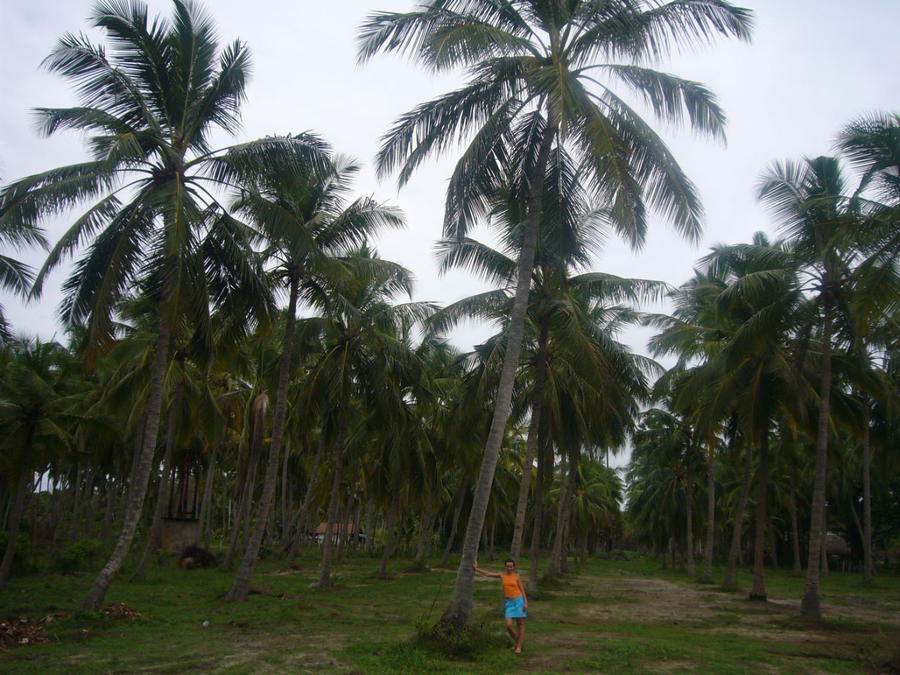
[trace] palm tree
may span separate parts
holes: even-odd
[[[345,258],[346,273],[339,277],[312,277],[308,283],[319,291],[310,295],[311,305],[321,315],[301,320],[301,332],[309,332],[317,337],[321,348],[310,361],[299,406],[316,410],[316,415],[322,422],[322,432],[333,452],[332,481],[327,510],[319,585],[329,586],[333,551],[332,537],[347,451],[360,443],[360,433],[367,418],[377,419],[380,425],[394,429],[401,428],[396,415],[404,409],[403,400],[409,385],[425,374],[408,341],[408,328],[425,320],[434,309],[430,303],[412,302],[394,305],[391,300],[401,293],[411,295],[412,287],[409,272],[399,265],[379,259],[366,245]]]
[[[826,472],[831,419],[832,361],[837,321],[853,324],[853,318],[847,315],[849,297],[853,294],[875,292],[886,268],[890,270],[893,264],[890,243],[897,231],[890,221],[880,218],[884,211],[882,205],[865,200],[858,194],[847,196],[846,183],[838,158],[820,157],[800,162],[777,163],[761,178],[758,195],[775,213],[785,234],[792,264],[809,282],[814,298],[816,333],[820,347],[815,473],[811,509],[809,559],[806,584],[801,609],[806,616],[821,617],[818,589],[822,539],[824,535]]]
[[[330,160],[327,170],[310,171],[306,163],[294,167],[292,172],[278,165],[275,171],[255,176],[246,184],[234,205],[235,212],[249,216],[258,229],[260,242],[265,246],[264,256],[269,263],[277,260],[274,275],[288,287],[288,302],[273,417],[272,435],[262,494],[252,534],[229,594],[230,599],[246,599],[276,485],[276,475],[284,433],[298,301],[313,302],[321,287],[321,279],[344,273],[344,264],[339,258],[361,244],[383,226],[403,226],[402,216],[394,209],[380,205],[369,198],[359,198],[350,204],[346,204],[346,195],[358,166],[344,157]]]
[[[43,471],[50,461],[60,456],[60,447],[66,447],[71,443],[73,395],[67,392],[71,358],[67,351],[56,343],[13,342],[5,346],[3,356],[3,374],[0,378],[0,444],[3,472],[11,496],[6,547],[0,566],[0,590],[6,587],[12,567],[26,495],[37,472]]]
[[[468,622],[471,611],[475,556],[510,407],[513,386],[522,342],[547,166],[554,149],[568,148],[582,165],[592,192],[607,201],[618,229],[636,246],[642,241],[646,227],[645,202],[660,209],[685,235],[697,237],[701,207],[692,187],[661,140],[614,88],[622,86],[638,95],[662,119],[678,122],[685,113],[696,131],[722,136],[724,116],[705,87],[638,65],[650,58],[665,58],[677,44],[708,43],[716,34],[749,38],[751,13],[722,1],[680,1],[663,4],[625,0],[430,0],[415,12],[372,14],[362,28],[359,57],[364,62],[380,51],[409,52],[427,67],[438,71],[466,67],[471,80],[462,88],[418,107],[402,117],[387,135],[377,158],[381,174],[399,168],[401,185],[428,155],[448,149],[458,139],[473,136],[450,179],[444,223],[444,237],[461,238],[486,211],[488,198],[512,176],[523,176],[529,189],[504,363],[452,601],[441,621],[458,626]],[[512,149],[524,145],[531,149],[526,165],[509,164]]]
[[[66,128],[87,133],[93,159],[15,181],[0,192],[0,218],[25,226],[83,202],[94,201],[55,245],[34,284],[38,294],[48,273],[86,241],[92,242],[63,287],[67,294],[60,311],[65,325],[86,324],[85,350],[89,357],[112,342],[115,327],[111,317],[123,296],[136,285],[157,304],[156,338],[141,452],[132,476],[122,529],[112,554],[82,603],[84,610],[97,611],[130,546],[143,503],[157,438],[172,331],[178,315],[190,310],[195,325],[206,324],[209,308],[207,264],[212,256],[230,264],[236,279],[250,280],[253,271],[239,246],[243,232],[226,218],[212,191],[271,166],[292,161],[318,162],[320,150],[305,137],[273,137],[216,152],[209,144],[216,129],[231,133],[238,128],[240,105],[244,98],[249,62],[248,48],[237,40],[220,51],[212,22],[199,5],[174,0],[172,20],[150,20],[144,3],[98,2],[91,17],[93,25],[107,33],[109,50],[84,36],[64,35],[45,62],[48,69],[73,83],[82,101],[79,107],[37,110],[42,130],[47,135]],[[260,286],[250,296],[262,301],[267,296]]]

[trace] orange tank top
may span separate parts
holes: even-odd
[[[518,579],[518,575],[514,573],[512,574],[507,574],[501,573],[501,578],[504,595],[505,598],[510,599],[516,598],[522,595],[519,589]]]

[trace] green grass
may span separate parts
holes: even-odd
[[[140,619],[126,620],[74,611],[92,581],[92,574],[38,574],[13,579],[0,596],[0,618],[23,616],[42,625],[50,642],[0,652],[0,671],[23,673],[170,672],[201,671],[234,673],[287,672],[493,673],[520,670],[536,672],[800,672],[845,673],[896,669],[900,655],[893,645],[900,643],[900,577],[882,574],[871,587],[863,586],[858,575],[833,574],[821,584],[824,604],[835,613],[816,623],[800,618],[796,609],[805,582],[784,572],[767,573],[768,604],[746,600],[751,576],[742,569],[737,591],[726,592],[645,558],[588,561],[561,578],[545,582],[531,600],[524,655],[518,657],[505,647],[499,583],[490,579],[477,580],[473,618],[487,632],[483,647],[466,656],[450,657],[417,641],[417,627],[433,625],[449,603],[456,570],[406,571],[408,560],[394,561],[389,581],[373,577],[378,561],[364,556],[344,559],[335,567],[335,585],[327,589],[309,588],[318,577],[317,551],[308,551],[293,569],[285,569],[277,558],[261,562],[254,577],[254,592],[244,604],[224,601],[232,576],[218,570],[181,570],[168,558],[142,583],[131,583],[126,568],[108,592],[107,602],[122,602],[142,613]]]

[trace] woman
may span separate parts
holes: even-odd
[[[477,567],[477,560],[473,561],[473,565],[475,572],[484,576],[500,578],[505,598],[505,617],[507,631],[513,640],[516,654],[521,654],[524,635],[524,620],[527,616],[528,603],[523,583],[520,576],[516,571],[516,565],[512,559],[508,558],[505,562],[505,572],[499,573],[482,570]],[[514,629],[514,620],[518,629]]]

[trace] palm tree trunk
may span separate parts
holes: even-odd
[[[464,476],[461,481],[460,488],[457,498],[457,502],[455,507],[451,524],[451,529],[439,566],[443,567],[447,565],[449,558],[458,529],[458,524],[468,488],[468,478]]]
[[[163,470],[159,480],[158,492],[149,535],[141,560],[133,576],[134,581],[145,581],[151,556],[157,549],[161,543],[162,523],[164,513],[168,506],[170,487],[170,479],[172,468],[178,416],[183,400],[184,377],[183,372],[179,378],[168,415],[166,446],[163,461]],[[179,358],[181,362],[183,367],[183,358]]]
[[[702,581],[706,583],[713,583],[712,569],[713,551],[715,536],[715,504],[716,500],[715,487],[715,475],[716,469],[715,446],[713,442],[709,444],[707,462],[707,494],[708,498],[707,509],[707,521],[705,541],[704,562]]]
[[[229,546],[221,564],[222,570],[230,570],[236,553],[242,527],[249,516],[249,510],[254,489],[256,464],[256,454],[251,450],[247,462],[244,482],[242,487],[240,500],[237,507],[234,511],[234,516],[229,537]]]
[[[14,558],[21,520],[24,510],[25,498],[30,482],[29,477],[31,473],[23,467],[13,499],[10,511],[7,530],[8,534],[6,547],[0,567],[0,590],[5,589],[8,583]],[[26,456],[31,454],[29,449]]]
[[[534,510],[534,518],[530,548],[530,567],[528,592],[535,593],[538,589],[538,576],[541,532],[543,515],[543,481],[546,452],[540,451],[541,446],[539,437],[538,442],[539,451],[535,487]]]
[[[397,515],[399,504],[399,489],[393,491],[389,514],[384,547],[380,564],[377,574],[379,578],[386,578],[388,561],[393,554],[396,536]]]
[[[864,549],[863,584],[870,584],[874,576],[874,567],[872,551],[872,525],[871,502],[871,462],[872,458],[870,432],[870,417],[868,404],[866,410],[863,446],[863,503],[864,512],[863,517],[864,525],[863,545]]]
[[[798,577],[802,575],[802,566],[800,550],[800,543],[797,510],[795,482],[795,472],[794,461],[792,458],[789,475],[789,503],[792,533],[793,565],[793,575]]]
[[[162,404],[165,374],[167,369],[170,340],[170,327],[167,320],[166,301],[161,301],[158,320],[158,333],[151,373],[151,377],[142,447],[138,461],[131,471],[131,479],[121,532],[110,557],[98,575],[83,601],[81,607],[83,611],[95,612],[101,609],[107,591],[114,577],[121,567],[130,548],[140,517],[146,493],[156,447]]]
[[[315,487],[318,481],[320,464],[324,451],[325,443],[320,440],[305,493],[303,501],[298,512],[291,545],[286,562],[290,564],[295,557],[306,536],[306,521],[311,503]]]
[[[219,443],[215,443],[210,456],[206,479],[204,485],[203,495],[201,499],[201,507],[198,526],[198,530],[200,537],[204,539],[204,545],[207,550],[210,548],[211,515],[210,513],[214,480],[216,460],[220,445]]]
[[[548,348],[548,328],[545,323],[541,328],[539,337],[538,358],[536,368],[535,382],[532,396],[531,415],[526,444],[526,453],[517,504],[512,542],[510,550],[510,557],[517,562],[520,557],[527,506],[527,499],[530,491],[532,466],[537,453],[539,429],[546,376],[546,364]]]
[[[566,518],[566,504],[570,487],[572,472],[571,459],[567,468],[565,460],[560,463],[560,489],[557,516],[556,528],[551,555],[547,572],[547,576],[554,576],[560,574],[562,568],[562,564],[561,560],[565,518]]]
[[[285,443],[285,451],[282,462],[281,491],[281,522],[282,526],[281,541],[282,547],[289,541],[290,533],[289,500],[288,467],[290,452],[290,444],[287,440]]]
[[[342,468],[345,450],[345,429],[346,421],[342,420],[338,435],[335,459],[335,465],[328,508],[326,518],[326,529],[324,535],[322,562],[319,580],[316,585],[323,588],[330,585],[330,578],[333,548],[332,535],[339,497],[342,473]]]
[[[435,489],[429,489],[427,497],[420,516],[420,528],[418,537],[414,562],[414,566],[418,568],[424,567],[424,561],[426,553],[426,543],[430,538],[431,532],[431,528],[434,518],[433,510],[434,496]]]
[[[723,585],[727,589],[736,589],[736,569],[741,545],[743,521],[746,511],[752,473],[752,456],[751,447],[747,444],[745,451],[744,471],[738,503],[735,511],[733,531],[727,564],[725,580]]]
[[[687,571],[690,576],[694,576],[695,572],[693,525],[693,486],[692,461],[690,454],[687,456],[685,481],[686,499],[686,545]],[[691,443],[688,448],[688,454],[693,452],[693,444]]]
[[[819,415],[817,433],[816,455],[809,538],[808,564],[805,590],[801,602],[801,613],[806,616],[821,619],[821,609],[818,589],[822,543],[824,537],[826,476],[830,410],[831,364],[832,301],[827,280],[823,301],[822,359],[819,398]]]
[[[270,513],[276,487],[280,453],[283,440],[287,406],[287,399],[296,315],[296,308],[299,292],[299,279],[295,272],[291,275],[289,300],[273,419],[273,427],[262,493],[251,536],[244,555],[236,573],[233,583],[226,596],[228,600],[245,601],[248,595],[253,572],[257,561],[260,547]]]
[[[508,326],[508,339],[489,432],[466,530],[452,601],[442,617],[441,622],[457,627],[464,625],[470,618],[473,599],[474,563],[488,503],[495,470],[509,414],[515,377],[524,336],[525,320],[542,208],[543,187],[551,148],[556,132],[556,124],[548,121],[533,171],[529,177],[530,183],[522,247],[517,264],[518,270],[517,284]]]
[[[101,528],[100,539],[105,542],[109,540],[111,531],[113,514],[116,499],[117,487],[117,482],[112,476],[108,476],[106,481],[105,490],[105,500],[104,516]]]
[[[81,533],[81,506],[83,499],[84,467],[79,464],[75,473],[75,479],[73,485],[73,499],[68,538],[70,544],[75,543]],[[83,436],[79,435],[78,446],[78,450],[81,455],[84,451]]]
[[[754,570],[752,588],[749,595],[750,600],[766,600],[767,596],[764,581],[764,561],[765,533],[767,528],[766,505],[769,472],[768,463],[768,445],[767,430],[765,430],[760,443],[759,463],[754,548]]]

